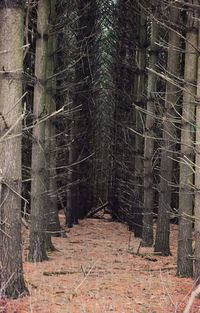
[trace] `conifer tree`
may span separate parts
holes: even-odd
[[[0,1],[0,69],[0,128],[1,132],[0,141],[0,285],[1,295],[14,298],[19,297],[28,292],[25,286],[23,274],[22,255],[21,228],[21,188],[22,182],[21,173],[22,165],[21,156],[22,134],[22,120],[24,116],[22,106],[22,83],[23,61],[23,36],[24,14],[24,5],[23,1],[6,1]]]

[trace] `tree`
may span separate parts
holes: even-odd
[[[56,103],[56,108],[63,111],[53,117],[52,121],[56,128],[56,155],[55,152],[55,148],[52,144],[56,158],[56,169],[54,177],[57,181],[57,191],[53,190],[54,197],[57,192],[59,201],[58,205],[64,210],[66,221],[66,225],[69,224],[71,209],[71,189],[70,182],[72,181],[71,176],[73,168],[71,165],[73,162],[70,157],[73,138],[72,130],[72,126],[74,114],[72,100],[73,92],[73,88],[68,87],[74,85],[74,76],[75,68],[74,70],[75,54],[75,39],[76,21],[77,11],[76,13],[77,4],[73,0],[69,1],[62,1],[56,2],[55,11],[55,18],[53,18],[54,24],[52,35],[56,35],[55,42],[56,49],[54,55],[54,75],[53,84],[56,88],[54,94],[54,100]],[[53,137],[51,141],[53,142]]]
[[[146,109],[147,113],[146,117],[145,126],[144,152],[144,198],[143,221],[143,225],[142,244],[146,246],[151,246],[153,243],[153,210],[154,204],[155,192],[153,188],[153,172],[152,161],[154,153],[154,145],[155,135],[154,131],[155,119],[155,94],[157,90],[157,78],[155,74],[150,71],[148,73],[147,100],[147,105]],[[151,21],[151,41],[150,45],[149,68],[155,71],[157,61],[158,53],[158,48],[156,44],[158,39],[159,31],[159,26],[155,21]]]
[[[35,76],[37,79],[34,91],[33,113],[34,117],[33,139],[32,148],[32,170],[31,177],[32,181],[31,186],[31,217],[30,240],[29,261],[42,261],[47,259],[46,248],[45,244],[47,231],[47,216],[49,213],[45,202],[46,190],[47,192],[45,149],[45,121],[42,121],[46,114],[46,108],[45,104],[46,98],[46,67],[48,43],[48,21],[50,10],[50,4],[48,0],[39,0],[38,2],[36,50],[35,65]]]
[[[95,48],[94,60],[95,68],[93,78],[94,79],[93,88],[94,111],[91,129],[92,129],[92,143],[94,154],[92,161],[93,167],[93,176],[92,174],[93,182],[92,184],[93,188],[93,206],[97,208],[108,201],[111,173],[112,138],[113,120],[113,101],[111,101],[112,95],[112,73],[111,69],[113,42],[113,29],[112,2],[108,1],[96,1],[98,2],[96,17]],[[105,20],[105,15],[105,11],[107,17]]]
[[[165,107],[164,114],[162,118],[163,122],[163,140],[161,154],[160,177],[159,200],[158,212],[157,227],[155,245],[155,252],[160,252],[164,255],[169,255],[170,253],[169,239],[170,231],[170,222],[171,204],[172,190],[173,164],[174,153],[176,142],[176,127],[175,123],[176,115],[176,108],[180,95],[180,90],[177,85],[179,84],[175,80],[179,73],[180,63],[180,36],[178,32],[174,30],[174,25],[179,25],[179,8],[172,6],[169,11],[170,28],[168,42],[168,50],[167,71],[169,78],[166,84],[165,101]]]
[[[144,10],[140,8],[139,9],[140,14],[138,26],[139,30],[138,38],[139,37],[136,49],[136,59],[137,69],[135,75],[134,83],[136,91],[135,94],[136,97],[135,102],[137,106],[135,114],[136,125],[136,129],[137,133],[135,136],[135,173],[136,177],[135,181],[136,185],[136,192],[138,199],[138,205],[142,212],[144,194],[143,183],[144,176],[143,173],[143,166],[144,168],[143,159],[144,144],[143,135],[143,130],[144,118],[140,108],[144,109],[145,105],[144,101],[146,92],[146,75],[145,73],[147,57],[146,55],[147,39],[147,21]]]
[[[197,285],[198,284],[200,283],[200,108],[199,104],[200,98],[200,55],[198,55],[198,62],[197,83],[197,88],[196,109],[196,128],[195,149],[195,195],[194,202],[195,224],[195,244],[194,265],[194,277]],[[198,52],[200,48],[200,25],[198,21]]]
[[[51,78],[53,77],[55,64],[54,62],[56,46],[56,42],[55,37],[53,32],[54,28],[55,18],[55,1],[51,0],[50,11],[51,23],[50,27],[47,51],[47,57],[46,76],[47,80],[46,87],[46,97],[45,101],[46,107],[46,112],[49,117],[45,123],[45,147],[46,169],[46,175],[47,179],[46,184],[47,188],[46,193],[47,206],[49,211],[48,216],[48,230],[52,236],[58,235],[60,230],[60,224],[58,214],[57,196],[56,169],[56,129],[55,124],[51,115],[55,114],[56,108],[56,103],[54,95],[55,91],[55,81]],[[48,240],[49,246],[48,250],[53,248],[50,240]],[[50,239],[52,237],[50,235],[46,238]]]
[[[96,0],[77,0],[77,11],[76,40],[75,71],[73,97],[72,96],[73,106],[72,110],[73,116],[73,120],[71,124],[71,145],[69,151],[69,158],[71,169],[69,192],[68,192],[70,208],[69,207],[70,219],[70,227],[74,223],[78,223],[78,218],[83,218],[92,206],[93,202],[92,177],[92,161],[91,157],[93,152],[92,141],[92,132],[91,125],[93,117],[94,106],[93,97],[93,83],[95,72],[95,42],[96,20],[97,5]],[[78,110],[74,108],[79,108]]]
[[[2,295],[15,298],[26,294],[27,292],[23,276],[21,233],[21,155],[22,129],[22,121],[23,117],[22,108],[22,81],[23,59],[23,40],[24,6],[23,1],[15,1],[1,1],[0,6],[0,66],[1,70],[0,75],[0,127],[1,131],[0,146],[0,235],[0,288]]]
[[[134,7],[131,3],[124,0],[120,0],[117,4],[115,14],[116,14],[115,33],[116,31],[113,73],[114,92],[113,117],[113,128],[112,175],[112,188],[110,197],[111,203],[112,215],[113,219],[123,222],[127,222],[132,230],[134,225],[134,207],[135,203],[134,176],[134,133],[129,130],[134,127],[135,111],[131,101],[133,101],[134,71],[135,36],[136,32],[137,19],[134,13]]]
[[[178,246],[178,260],[177,275],[187,277],[192,276],[193,271],[192,248],[192,224],[193,198],[193,189],[194,179],[193,175],[194,151],[194,133],[195,111],[196,86],[197,72],[197,49],[198,31],[197,22],[195,14],[195,9],[189,6],[188,13],[186,40],[185,53],[185,58],[184,79],[185,83],[183,95],[182,114],[181,137],[181,149],[180,166],[179,210],[179,223]],[[189,1],[189,5],[194,2]]]

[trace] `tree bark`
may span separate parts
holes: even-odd
[[[21,166],[22,118],[22,82],[21,78],[23,69],[23,18],[24,14],[23,5],[17,1],[13,1],[6,4],[4,1],[0,5],[0,70],[0,129],[1,133],[0,142],[0,285],[1,295],[14,298],[21,296],[27,293],[23,276],[22,253],[21,230]]]
[[[198,64],[197,83],[196,116],[196,129],[195,150],[195,192],[194,205],[195,225],[195,243],[194,264],[194,276],[196,284],[200,284],[200,56],[198,56]],[[198,51],[200,48],[200,24],[198,21],[198,30],[199,28],[198,37]]]
[[[144,123],[142,114],[139,110],[139,107],[144,108],[144,103],[143,103],[145,96],[146,74],[145,76],[146,60],[146,48],[145,48],[147,37],[147,27],[146,18],[143,11],[141,9],[140,13],[139,32],[139,43],[138,52],[136,53],[138,68],[139,73],[137,76],[137,86],[136,103],[138,103],[138,110],[136,107],[136,131],[142,135],[135,135],[135,165],[136,187],[136,192],[139,200],[138,205],[142,210],[143,203],[144,199],[143,180],[144,179],[143,172],[144,165],[143,162],[143,152],[144,142],[142,134],[143,130],[143,123]]]
[[[180,183],[179,204],[179,223],[178,246],[178,253],[177,276],[191,277],[193,273],[192,246],[192,227],[193,195],[193,190],[194,178],[192,164],[194,161],[194,125],[195,103],[196,90],[197,68],[197,46],[198,34],[197,23],[193,15],[195,11],[191,9],[188,13],[188,24],[187,22],[188,30],[186,36],[185,59],[185,68],[184,72],[185,90],[183,94],[182,115],[181,138],[181,147],[180,170],[179,185]]]
[[[46,196],[48,205],[48,230],[52,236],[58,236],[60,229],[60,224],[58,215],[57,196],[56,170],[56,134],[55,123],[52,122],[52,118],[51,117],[47,119],[45,127],[45,144],[46,164],[47,186],[47,191]],[[47,81],[46,88],[47,86],[46,99],[46,112],[49,116],[56,111],[56,104],[54,100],[54,96],[55,84],[53,80],[48,78],[54,75],[54,56],[56,47],[55,46],[55,40],[53,32],[51,32],[48,41],[47,62],[47,66],[46,73]],[[51,10],[50,14],[52,22],[55,18],[55,1],[51,0]],[[52,248],[52,245],[49,241],[50,245],[47,249]],[[53,23],[50,30],[53,31]],[[50,238],[51,236],[47,236]]]
[[[35,262],[42,261],[48,259],[45,245],[47,226],[47,205],[45,202],[47,186],[46,183],[46,173],[45,169],[46,165],[45,154],[45,122],[40,120],[46,115],[45,99],[46,95],[45,83],[46,77],[47,45],[48,47],[48,21],[50,9],[48,0],[39,0],[38,4],[37,27],[36,53],[35,66],[35,75],[37,79],[34,91],[34,97],[33,112],[35,123],[33,130],[32,159],[32,173],[31,196],[31,216],[30,241],[29,260]]]
[[[153,242],[153,212],[155,193],[153,187],[153,175],[152,160],[154,153],[154,138],[155,136],[154,131],[155,117],[154,119],[155,109],[155,96],[154,94],[157,90],[156,86],[157,78],[155,74],[149,72],[148,77],[148,85],[147,96],[148,100],[147,104],[146,127],[145,137],[144,142],[144,202],[143,221],[143,225],[142,244],[145,246],[152,246]],[[157,61],[157,55],[158,49],[156,45],[156,41],[158,40],[159,29],[158,25],[152,20],[151,31],[151,45],[150,50],[149,65],[150,69],[155,69]]]
[[[175,77],[178,76],[180,64],[180,35],[175,31],[171,30],[169,31],[168,48],[168,52],[167,71],[174,82],[167,82],[166,86],[165,107],[165,111],[163,117],[163,144],[161,152],[160,180],[159,197],[159,201],[155,247],[155,252],[160,252],[164,255],[169,255],[170,253],[169,237],[170,233],[170,215],[171,209],[172,187],[171,188],[173,173],[173,161],[176,142],[176,126],[174,123],[176,115],[175,112],[175,107],[180,97],[180,91],[176,84]],[[179,24],[179,9],[175,7],[171,7],[169,13],[169,17],[172,27]]]

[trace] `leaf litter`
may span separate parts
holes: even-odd
[[[24,241],[24,269],[26,282],[31,296],[7,301],[3,298],[0,304],[0,313],[107,313],[111,312],[118,313],[182,313],[193,288],[193,283],[192,279],[176,277],[176,258],[178,225],[171,225],[171,248],[172,256],[162,257],[153,253],[153,248],[139,247],[141,240],[130,234],[126,225],[111,221],[109,216],[105,215],[105,219],[87,219],[80,221],[79,225],[71,229],[67,238],[53,238],[53,242],[57,250],[49,254],[49,260],[44,262],[35,264],[27,262],[28,236],[27,229],[23,228],[22,233]],[[200,300],[196,299],[190,312],[194,313],[200,312]],[[60,218],[64,224],[64,215],[61,211]]]

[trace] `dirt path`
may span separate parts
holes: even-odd
[[[176,269],[176,245],[177,227],[172,225],[172,248],[173,256],[165,258],[153,255],[153,249],[140,248],[141,255],[137,256],[129,252],[137,252],[139,241],[132,235],[129,250],[129,233],[126,226],[108,220],[88,219],[80,222],[79,226],[73,228],[67,238],[53,238],[54,244],[58,250],[49,256],[49,261],[38,264],[32,264],[25,262],[24,266],[27,284],[31,293],[30,297],[14,301],[9,304],[4,312],[9,313],[103,313],[111,312],[118,313],[157,313],[182,312],[192,286],[192,279],[182,279],[175,277]],[[200,306],[197,302],[192,312],[200,312]]]

